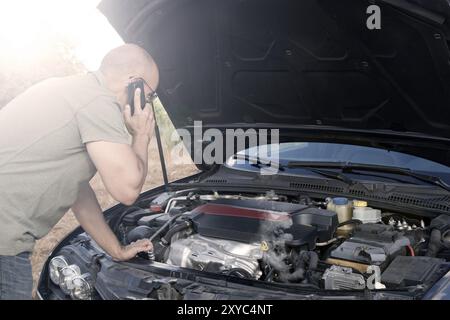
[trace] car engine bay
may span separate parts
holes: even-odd
[[[295,198],[269,191],[265,194],[244,194],[191,191],[161,194],[152,200],[149,208],[130,207],[110,224],[124,245],[143,239],[151,239],[155,249],[147,254],[141,253],[137,259],[153,261],[184,268],[270,283],[299,284],[318,289],[335,290],[390,289],[403,290],[413,287],[430,287],[450,269],[450,216],[441,215],[433,219],[397,212],[387,212],[369,207],[367,202],[342,198],[313,199],[304,196]]]

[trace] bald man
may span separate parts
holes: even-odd
[[[141,240],[127,246],[122,246],[104,219],[101,208],[91,187],[89,181],[98,171],[109,193],[118,201],[128,205],[133,204],[141,192],[147,173],[148,146],[154,131],[154,121],[150,105],[140,106],[140,90],[135,91],[135,111],[133,116],[128,105],[127,87],[132,81],[143,80],[146,97],[152,97],[159,81],[158,68],[149,54],[139,46],[125,45],[110,51],[105,57],[98,71],[84,75],[46,80],[28,89],[0,110],[0,299],[30,299],[32,288],[31,264],[29,258],[36,240],[46,235],[70,207],[83,229],[115,260],[122,261],[130,259],[140,252],[152,250],[152,243],[147,240]]]

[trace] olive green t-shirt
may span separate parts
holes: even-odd
[[[32,251],[36,239],[45,236],[77,199],[80,184],[88,181],[96,174],[96,169],[87,152],[85,144],[94,141],[106,141],[118,143],[131,144],[131,138],[126,129],[120,107],[111,91],[106,88],[104,78],[100,72],[62,78],[53,78],[42,82],[28,89],[0,110],[0,255],[15,255],[25,251]]]

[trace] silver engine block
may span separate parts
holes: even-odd
[[[172,243],[170,249],[166,263],[177,266],[199,270],[203,270],[207,267],[208,263],[216,263],[221,266],[219,270],[224,272],[236,269],[240,269],[245,271],[252,276],[252,278],[257,279],[261,277],[262,273],[259,266],[258,259],[262,258],[263,254],[260,243],[249,244],[226,240],[205,237],[195,234],[186,238],[177,240]]]

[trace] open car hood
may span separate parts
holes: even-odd
[[[280,141],[292,140],[338,142],[379,147],[417,155],[448,165],[450,160],[450,7],[448,0],[237,0],[103,0],[99,8],[126,42],[135,43],[145,48],[155,59],[160,68],[161,80],[158,93],[175,126],[192,128],[194,121],[203,121],[204,127],[272,127],[281,129]],[[368,6],[374,3],[381,7],[381,30],[369,30],[366,25]]]

